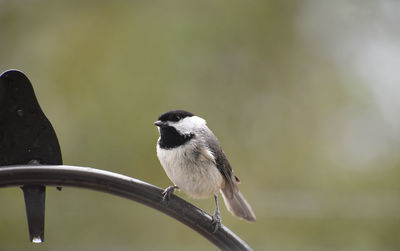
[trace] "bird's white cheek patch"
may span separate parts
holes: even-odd
[[[177,122],[169,122],[170,125],[175,127],[177,130],[183,134],[187,134],[191,133],[197,129],[205,126],[206,125],[206,121],[203,119],[197,116],[193,116],[191,117],[187,117]]]

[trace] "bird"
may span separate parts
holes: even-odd
[[[256,217],[250,205],[239,190],[238,185],[240,181],[238,177],[233,174],[232,168],[217,138],[206,124],[206,120],[187,111],[183,110],[171,110],[160,115],[154,125],[158,127],[159,135],[156,146],[157,156],[168,178],[172,181],[174,185],[168,187],[162,192],[163,200],[168,201],[172,193],[177,189],[182,190],[191,197],[199,199],[206,198],[214,196],[216,208],[212,217],[212,223],[214,226],[214,234],[221,226],[221,216],[218,203],[218,195],[220,191],[228,211],[238,218],[251,222],[255,221]]]
[[[37,100],[32,86],[28,78],[22,72],[15,70],[10,70],[3,73],[0,77],[0,166],[17,165],[63,165],[60,147],[56,134],[51,124],[41,109]],[[24,194],[30,239],[32,242],[39,243],[44,241],[45,190],[45,186],[34,184],[26,184],[21,187]]]

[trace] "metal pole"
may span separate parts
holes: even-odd
[[[211,216],[202,210],[174,195],[171,198],[167,203],[162,201],[162,189],[153,185],[131,177],[107,171],[87,167],[60,165],[38,165],[32,166],[19,165],[15,166],[2,166],[0,169],[0,187],[5,187],[27,185],[71,186],[76,187],[85,188],[108,193],[122,197],[141,203],[160,211],[176,219],[199,233],[222,250],[252,250],[246,243],[226,227],[223,224],[216,233],[213,233],[214,227],[211,222]]]

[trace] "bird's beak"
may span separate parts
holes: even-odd
[[[166,126],[166,123],[159,120],[155,122],[154,121],[154,125],[158,127],[162,127]]]

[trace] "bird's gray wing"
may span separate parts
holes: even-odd
[[[224,152],[218,140],[214,134],[209,129],[204,132],[205,144],[207,148],[211,151],[215,159],[216,166],[222,175],[226,182],[226,185],[231,189],[227,189],[228,192],[227,195],[229,198],[233,198],[233,192],[236,192],[238,189],[237,184],[238,178],[233,175],[233,172],[229,162],[226,157]]]

